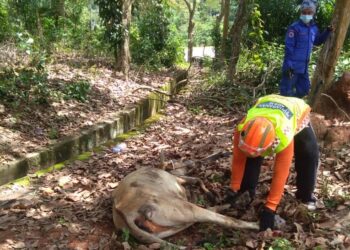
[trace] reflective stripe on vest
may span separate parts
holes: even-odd
[[[238,131],[242,131],[245,124],[249,121],[257,117],[263,117],[269,119],[272,123],[275,129],[276,135],[280,142],[276,149],[274,153],[279,153],[289,145],[296,133],[298,127],[309,113],[311,109],[309,105],[307,104],[301,99],[293,97],[288,97],[276,95],[269,95],[259,98],[255,105],[250,109],[249,109],[245,120],[238,124]]]

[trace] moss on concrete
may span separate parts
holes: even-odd
[[[63,169],[65,166],[69,161],[64,161],[66,162],[59,163],[47,168],[43,169],[40,170],[34,173],[34,175],[36,175],[38,177],[44,176],[44,175],[53,171]]]
[[[13,183],[24,185],[30,184],[30,178],[26,177],[21,178],[30,172],[30,167],[33,167],[32,171],[43,166],[43,169],[39,170],[30,176],[40,177],[52,171],[64,168],[67,163],[76,160],[84,161],[90,158],[93,152],[99,152],[120,142],[143,133],[151,124],[159,120],[163,115],[158,113],[165,103],[170,97],[159,93],[151,93],[148,98],[141,101],[138,106],[127,109],[121,112],[116,113],[115,119],[106,121],[106,123],[95,126],[89,130],[82,131],[81,135],[74,137],[69,137],[65,140],[41,152],[32,154],[8,167],[1,169],[0,167],[0,172],[4,177],[0,180],[0,184]],[[172,82],[164,85],[161,89],[167,92],[172,92],[174,83]],[[57,162],[62,162],[55,165],[49,166]],[[19,177],[20,179],[12,180]]]
[[[7,184],[3,186],[7,186],[7,187],[12,185],[16,185],[23,186],[23,187],[30,186],[30,177],[28,176],[24,176],[26,177],[23,177]]]
[[[118,135],[117,138],[100,146],[93,149],[92,152],[86,152],[77,156],[70,160],[65,161],[54,165],[47,168],[36,171],[32,176],[34,176],[38,178],[43,176],[51,172],[65,168],[68,164],[74,162],[75,160],[84,161],[88,160],[92,156],[93,152],[101,152],[104,146],[109,147],[113,145],[117,142],[120,142],[140,134],[144,132],[146,128],[148,128],[152,124],[160,120],[164,115],[159,113],[147,119],[146,119],[142,125],[137,127],[133,130],[129,132]],[[26,176],[8,183],[3,186],[17,185],[24,186],[30,186],[31,182],[31,178],[28,176]]]
[[[86,152],[80,155],[73,159],[76,159],[74,160],[84,161],[88,159],[92,156],[92,152]],[[96,152],[95,148],[93,151],[94,152]]]
[[[130,138],[138,135],[143,133],[150,125],[160,120],[164,115],[160,113],[158,113],[145,120],[143,124],[134,128],[134,129],[126,133],[121,134],[117,136],[114,140],[111,141],[106,143],[106,145],[110,146],[114,144],[116,143],[114,142],[121,142]]]

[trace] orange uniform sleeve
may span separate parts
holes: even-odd
[[[280,201],[284,191],[284,186],[287,180],[294,153],[294,139],[285,149],[276,155],[276,157],[274,169],[272,181],[266,203],[266,207],[270,208],[271,210],[275,211]]]
[[[243,177],[245,169],[246,160],[247,158],[245,154],[238,148],[240,134],[238,130],[236,128],[234,134],[233,157],[231,167],[231,188],[233,191],[237,191],[241,188],[240,187]]]

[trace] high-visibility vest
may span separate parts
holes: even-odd
[[[267,152],[262,155],[267,155],[273,153],[279,153],[289,145],[297,132],[298,127],[300,126],[304,119],[310,112],[311,109],[309,105],[305,103],[305,101],[299,98],[282,96],[278,95],[269,95],[259,98],[255,105],[250,109],[249,109],[245,120],[238,124],[238,131],[242,131],[245,124],[249,121],[257,117],[263,117],[268,119],[273,125],[275,130],[276,136],[279,140],[279,144],[273,152]]]

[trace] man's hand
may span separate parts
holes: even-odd
[[[327,28],[328,31],[334,32],[335,29],[333,25],[329,25]]]
[[[260,231],[264,231],[268,229],[269,227],[272,231],[274,229],[275,217],[275,212],[270,209],[266,207],[263,207],[262,211],[260,213],[260,221],[259,225],[260,227]]]

